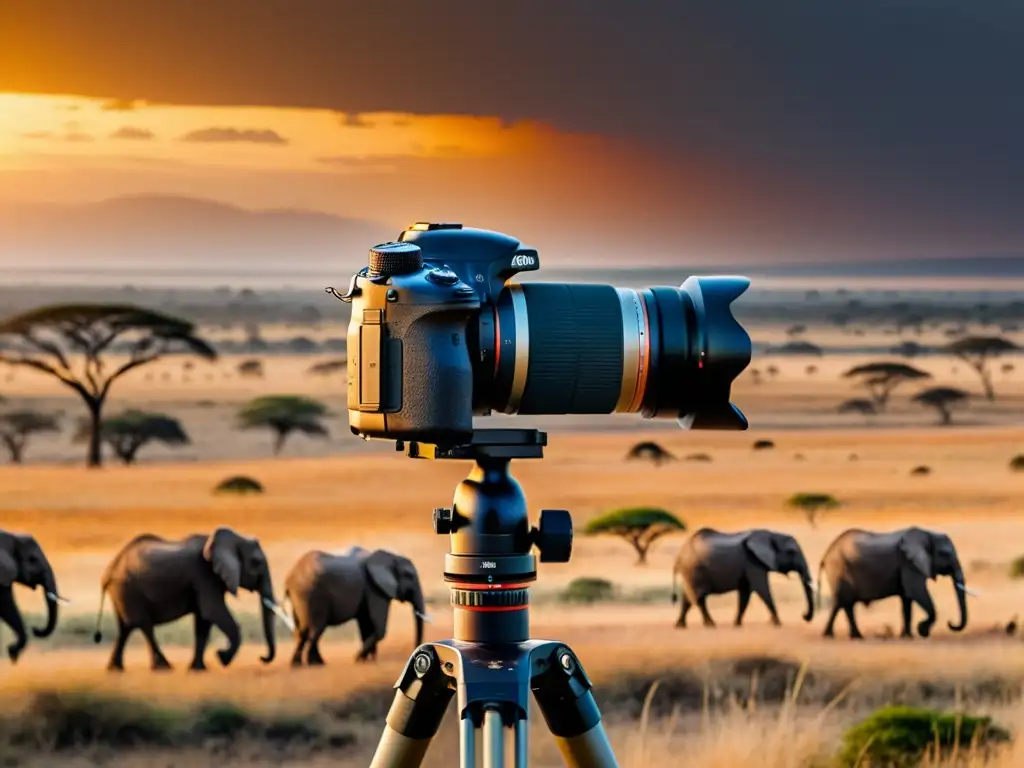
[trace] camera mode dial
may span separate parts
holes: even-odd
[[[391,242],[374,245],[369,252],[369,275],[383,277],[406,274],[418,271],[422,268],[423,262],[421,249],[413,243],[399,242]]]
[[[455,272],[445,267],[431,269],[425,277],[431,282],[440,285],[453,285],[459,282],[460,278]]]

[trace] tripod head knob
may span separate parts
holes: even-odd
[[[454,514],[452,509],[440,507],[434,509],[433,516],[433,524],[434,532],[439,535],[448,535],[454,531]]]
[[[570,559],[572,549],[573,531],[571,516],[567,510],[553,510],[547,509],[540,512],[538,527],[531,529],[533,543],[540,549],[540,562],[568,563]]]

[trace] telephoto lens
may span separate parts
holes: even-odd
[[[730,304],[750,286],[748,278],[733,276],[688,277],[679,287],[654,287],[640,290],[596,284],[517,282],[487,279],[540,268],[537,253],[504,234],[450,224],[418,224],[402,233],[401,240],[419,245],[424,263],[448,266],[482,296],[471,359],[474,370],[474,412],[528,415],[638,413],[647,418],[677,418],[683,428],[739,430],[747,428],[746,418],[730,401],[731,383],[751,361],[751,340],[732,314]],[[504,269],[488,272],[479,265],[494,262]]]

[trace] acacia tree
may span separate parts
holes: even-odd
[[[29,439],[32,435],[48,432],[56,432],[60,429],[57,417],[51,414],[27,409],[23,410],[0,413],[0,441],[7,449],[11,463],[21,464],[24,456],[24,450]]]
[[[975,370],[980,377],[986,398],[990,401],[996,399],[990,371],[988,364],[991,358],[997,357],[1005,353],[1016,351],[1020,349],[1015,343],[1003,337],[968,336],[956,340],[945,348],[948,352],[960,358]]]
[[[81,398],[89,412],[88,467],[102,466],[101,433],[102,412],[113,383],[129,372],[175,352],[194,354],[208,360],[216,360],[216,353],[210,345],[198,336],[192,323],[160,312],[130,305],[102,304],[72,304],[41,307],[0,322],[0,341],[7,342],[0,351],[0,360],[12,365],[33,368],[54,378],[73,391]],[[107,365],[107,355],[118,346],[124,348],[128,358],[110,370]]]
[[[190,444],[190,439],[178,420],[160,413],[151,413],[134,410],[127,410],[120,414],[103,419],[101,423],[101,439],[111,447],[117,457],[127,466],[134,463],[138,453],[145,445],[155,442],[159,442],[172,447]],[[83,419],[74,438],[76,442],[83,442],[89,439],[92,430],[88,421]]]
[[[329,414],[325,405],[316,400],[300,396],[285,395],[259,396],[247,404],[238,412],[238,421],[240,429],[270,429],[275,435],[273,447],[274,455],[279,454],[288,436],[295,432],[311,436],[328,436],[327,428],[321,423],[321,419]]]
[[[659,508],[637,507],[613,510],[589,521],[583,532],[589,535],[610,534],[619,536],[628,541],[637,553],[637,565],[646,564],[648,551],[655,541],[663,536],[686,529],[684,523],[668,511]]]
[[[873,401],[877,404],[879,409],[884,409],[892,392],[901,384],[907,381],[931,378],[931,374],[904,363],[880,361],[865,364],[853,367],[844,374],[844,378],[855,378],[860,380],[859,384],[867,388]]]
[[[936,409],[940,417],[940,424],[947,425],[951,423],[952,414],[951,410],[953,406],[965,402],[969,399],[969,393],[961,389],[952,387],[934,387],[925,390],[915,395],[912,400],[922,405]]]

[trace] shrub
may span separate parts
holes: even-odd
[[[1011,561],[1009,569],[1009,577],[1015,579],[1024,578],[1024,554],[1016,557]]]
[[[765,439],[757,440],[753,445],[753,450],[762,450],[771,449],[775,447],[775,445],[773,441]]]
[[[706,462],[710,462],[713,460],[711,455],[702,452],[689,454],[685,457],[685,461]]]
[[[561,594],[561,601],[572,603],[590,603],[609,600],[613,598],[615,591],[614,585],[606,579],[595,577],[580,577],[572,580]]]
[[[250,493],[259,494],[265,492],[263,487],[258,481],[248,476],[240,475],[230,477],[224,480],[215,487],[214,493],[250,494]]]
[[[1024,472],[1024,454],[1019,454],[1012,458],[1009,464],[1011,471],[1020,472]]]
[[[931,471],[930,467],[926,465],[920,465],[911,470],[910,474],[916,476],[930,475]]]
[[[911,768],[920,764],[930,754],[931,759],[944,757],[959,743],[965,753],[973,746],[982,749],[1009,740],[1009,732],[991,723],[991,718],[964,714],[942,713],[934,710],[897,706],[888,706],[877,710],[864,720],[844,732],[839,762],[843,768],[869,768],[875,766],[889,768]],[[936,749],[941,755],[934,755]]]

